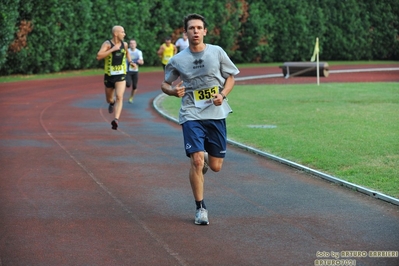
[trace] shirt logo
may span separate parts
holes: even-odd
[[[192,63],[194,64],[193,69],[203,68],[205,66],[201,63],[205,62],[201,59],[197,59]]]

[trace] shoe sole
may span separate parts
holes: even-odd
[[[204,166],[202,170],[203,175],[205,175],[207,172],[209,167],[207,163],[205,162],[204,161]]]
[[[114,105],[109,105],[108,110],[108,111],[110,114],[114,112]],[[114,103],[115,105],[115,102]]]
[[[118,125],[116,121],[114,119],[111,123],[112,127],[113,130],[117,130]]]
[[[202,170],[203,175],[205,175],[207,172],[209,168],[209,166],[207,162],[208,160],[208,154],[206,151],[204,154],[204,166]]]
[[[209,225],[209,222],[200,222],[202,223],[195,222],[196,225]]]

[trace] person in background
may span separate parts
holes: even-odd
[[[117,130],[119,124],[119,120],[123,104],[123,96],[126,85],[126,58],[132,65],[133,63],[128,52],[127,54],[128,46],[123,40],[126,34],[122,26],[117,25],[112,28],[112,39],[104,41],[99,51],[98,51],[96,59],[100,60],[104,59],[104,80],[106,100],[109,105],[108,109],[109,113],[113,113],[115,109],[115,117],[111,123],[111,127],[113,130]]]
[[[189,48],[180,52],[170,59],[165,68],[165,78],[161,85],[161,89],[165,94],[182,98],[179,116],[179,123],[182,127],[186,157],[190,158],[189,178],[196,206],[194,223],[198,225],[209,225],[208,213],[204,198],[204,175],[209,167],[212,171],[217,172],[221,170],[226,153],[227,143],[226,119],[228,115],[232,111],[227,101],[227,96],[232,90],[235,83],[234,76],[240,72],[220,46],[203,43],[207,32],[207,26],[204,17],[198,14],[190,14],[184,18],[184,29],[187,34],[189,42]],[[172,85],[179,77],[181,81],[174,86]]]
[[[168,62],[177,52],[176,46],[171,42],[171,37],[169,36],[165,38],[165,42],[160,46],[157,52],[158,56],[161,58],[161,62],[164,70],[165,70],[165,67]]]
[[[187,35],[184,31],[182,34],[182,37],[177,40],[175,44],[175,45],[177,48],[178,52],[180,52],[189,46],[188,37],[187,39]]]
[[[141,50],[137,49],[137,43],[135,39],[131,39],[129,43],[129,47],[128,52],[133,62],[134,63],[129,63],[127,60],[127,64],[126,87],[129,88],[132,84],[132,88],[128,102],[133,104],[133,100],[135,95],[137,91],[137,87],[139,75],[139,65],[143,65],[144,64],[143,55]]]

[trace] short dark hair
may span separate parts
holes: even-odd
[[[188,23],[188,21],[195,19],[201,20],[203,23],[204,24],[204,28],[207,28],[207,24],[204,17],[201,15],[195,13],[187,15],[184,19],[184,28],[187,33]]]

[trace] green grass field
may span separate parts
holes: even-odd
[[[329,83],[318,86],[312,85],[236,85],[233,92],[229,94],[229,102],[233,109],[233,113],[227,118],[228,132],[228,138],[248,145],[258,149],[323,172],[353,183],[399,198],[399,83]],[[180,104],[180,99],[173,97],[167,97],[161,105],[172,116],[177,117]]]

